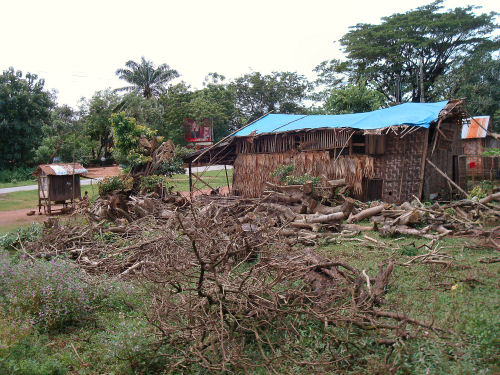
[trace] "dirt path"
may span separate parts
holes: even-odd
[[[29,208],[17,210],[9,211],[0,211],[0,227],[6,227],[10,228],[11,227],[20,226],[25,224],[29,224],[33,222],[41,222],[47,219],[49,217],[45,215],[40,215],[36,214],[32,216],[27,216],[27,213],[34,209]]]
[[[120,174],[121,173],[121,169],[120,167],[116,165],[111,165],[113,166],[103,167],[91,167],[85,168],[89,171],[88,172],[85,176],[85,177],[92,178],[98,178],[116,176]]]

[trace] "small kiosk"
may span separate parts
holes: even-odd
[[[67,206],[68,202],[73,203],[76,198],[81,199],[80,176],[88,172],[80,163],[59,163],[57,164],[44,164],[38,166],[33,175],[38,177],[39,214],[41,214],[41,208],[43,207],[45,213],[51,214],[54,213],[53,205],[62,204],[63,206],[62,210]]]

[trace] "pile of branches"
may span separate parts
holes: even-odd
[[[347,365],[355,354],[339,350],[345,343],[339,341],[337,328],[377,331],[376,341],[382,344],[390,344],[413,337],[420,328],[441,333],[433,324],[413,319],[404,314],[383,309],[384,296],[394,264],[390,261],[380,265],[378,273],[372,276],[344,262],[320,256],[310,249],[304,250],[289,246],[282,238],[283,226],[269,226],[267,214],[259,202],[235,202],[199,209],[191,207],[189,212],[175,214],[175,218],[184,236],[180,240],[175,232],[168,232],[169,239],[159,250],[159,258],[142,273],[154,286],[154,301],[149,318],[161,334],[162,341],[169,349],[166,355],[170,366],[169,371],[184,371],[195,368],[214,371],[251,373],[258,368],[267,372],[279,373],[298,366],[303,370],[327,370]],[[327,345],[321,350],[313,350],[314,354],[304,347],[304,336],[310,335],[312,329],[314,338]],[[240,219],[248,216],[251,212],[256,218],[246,228]]]
[[[371,275],[339,260],[326,258],[309,249],[295,246],[301,239],[310,242],[312,231],[299,227],[291,227],[291,209],[264,199],[245,199],[217,197],[204,197],[178,206],[174,198],[162,200],[151,196],[139,196],[128,202],[126,207],[130,216],[132,202],[145,202],[151,198],[154,207],[144,216],[129,221],[126,216],[102,219],[89,215],[88,225],[52,223],[41,240],[25,246],[31,256],[51,257],[64,255],[71,258],[89,273],[144,280],[154,295],[147,317],[157,330],[161,347],[168,348],[162,352],[173,372],[203,369],[207,371],[252,372],[258,369],[279,373],[295,368],[324,371],[348,367],[358,350],[342,337],[342,331],[350,335],[370,331],[377,343],[390,345],[416,336],[420,330],[444,333],[432,323],[416,320],[402,313],[383,308],[385,295],[394,263],[390,261],[380,265],[378,273]]]
[[[401,205],[373,202],[369,205],[352,199],[343,194],[346,184],[345,179],[328,181],[329,186],[325,192],[325,188],[313,186],[311,182],[301,185],[283,186],[267,183],[268,189],[263,194],[263,201],[274,205],[274,209],[283,213],[290,222],[290,227],[307,229],[316,232],[327,230],[342,231],[342,230],[361,231],[378,230],[382,236],[409,235],[431,239],[436,239],[448,235],[473,235],[485,237],[490,245],[500,249],[499,235],[500,231],[500,207],[493,202],[500,201],[500,193],[494,193],[480,200],[474,200],[466,199],[445,204],[436,203],[431,206],[425,206],[416,198],[411,202],[405,202]],[[370,219],[371,226],[355,224],[366,219]],[[484,224],[488,224],[494,228],[486,229]],[[333,193],[335,188],[340,188],[337,194]]]

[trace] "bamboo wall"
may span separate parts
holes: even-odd
[[[433,163],[450,178],[457,182],[460,181],[458,161],[458,155],[463,154],[461,138],[461,129],[460,118],[456,118],[454,121],[450,120],[446,122],[442,122],[440,126],[441,133],[434,130],[433,137],[429,141],[427,157]],[[432,194],[437,193],[442,197],[451,198],[451,191],[450,186],[446,179],[439,174],[432,166],[426,163],[425,172],[425,177],[423,191],[424,198],[428,198]],[[434,137],[437,137],[436,148],[432,154],[432,149],[434,141]],[[463,189],[467,186],[461,186]]]
[[[344,178],[353,188],[355,196],[361,197],[363,193],[362,188],[364,179],[383,179],[382,200],[389,202],[401,202],[407,200],[411,200],[413,195],[418,196],[421,188],[423,172],[423,158],[429,130],[421,128],[403,137],[392,133],[384,136],[384,153],[380,155],[365,155],[361,154],[339,155],[340,150],[310,151],[304,151],[298,150],[285,152],[267,153],[238,153],[234,164],[233,191],[237,194],[248,197],[258,197],[265,188],[265,181],[279,182],[271,177],[271,173],[276,170],[278,166],[293,163],[295,167],[294,174],[298,176],[307,173],[316,176],[324,176],[330,179]],[[250,151],[242,146],[238,146],[240,151]],[[353,147],[348,147],[345,151],[349,151]]]

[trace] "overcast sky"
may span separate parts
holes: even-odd
[[[425,1],[380,0],[376,1],[270,0],[241,1],[237,0],[158,1],[60,0],[2,0],[0,4],[0,67],[2,71],[12,66],[17,70],[35,73],[46,80],[46,88],[58,90],[58,103],[76,106],[80,97],[90,97],[96,91],[110,87],[115,88],[127,85],[115,76],[115,71],[130,59],[138,61],[142,56],[158,65],[164,62],[180,72],[182,79],[194,88],[200,88],[207,73],[218,72],[231,79],[250,71],[266,73],[273,71],[295,71],[313,79],[312,69],[323,60],[343,57],[337,40],[348,31],[348,27],[360,23],[378,23],[381,17],[408,10],[429,3]],[[482,6],[482,12],[499,11],[498,0],[448,1],[446,7],[464,6],[470,4]]]

